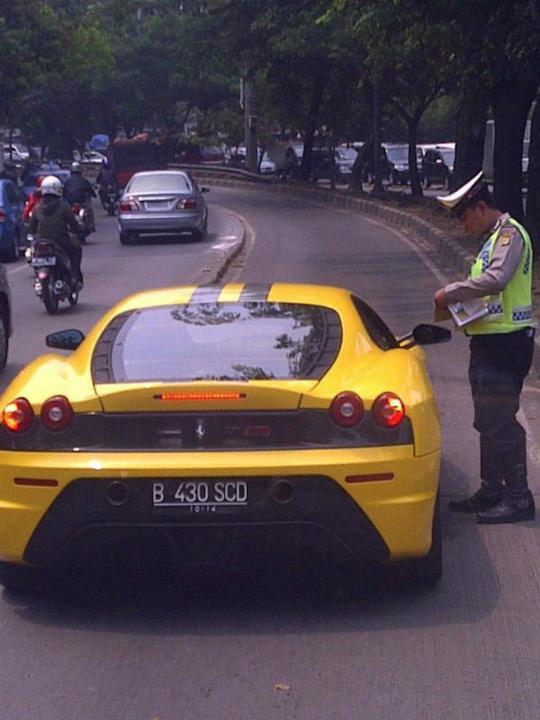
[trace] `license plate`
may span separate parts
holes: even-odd
[[[31,262],[32,266],[52,266],[56,265],[56,257],[52,256],[53,257],[34,257]]]
[[[216,480],[158,481],[152,483],[152,500],[154,508],[164,508],[175,509],[190,514],[203,514],[238,511],[248,506],[248,485],[246,481],[233,479]]]
[[[168,210],[169,208],[169,203],[167,202],[149,202],[145,204],[145,206],[148,211],[155,211]]]

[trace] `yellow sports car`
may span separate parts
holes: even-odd
[[[438,411],[419,345],[449,340],[449,330],[424,324],[398,340],[371,308],[344,288],[276,283],[269,285],[180,286],[134,294],[113,307],[86,336],[73,329],[47,335],[47,346],[74,351],[71,355],[47,354],[36,359],[15,378],[1,397],[0,458],[0,581],[6,588],[20,589],[98,547],[111,549],[121,543],[155,548],[161,559],[169,547],[184,563],[226,563],[234,550],[270,546],[273,537],[286,537],[291,554],[296,543],[318,543],[367,564],[400,563],[414,581],[429,587],[441,576],[441,543],[437,496],[441,448]]]

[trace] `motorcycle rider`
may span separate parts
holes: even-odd
[[[41,184],[44,178],[45,177],[40,175],[36,179],[36,186],[35,190],[31,192],[25,204],[23,211],[23,222],[28,222],[29,219],[36,205],[40,202],[41,198]]]
[[[114,175],[111,169],[109,161],[105,160],[97,176],[96,181],[99,187],[99,196],[103,206],[106,207],[108,201],[110,196],[114,197],[115,201],[118,197],[119,191],[118,184]]]
[[[83,178],[81,166],[79,162],[73,162],[71,166],[71,174],[66,180],[64,184],[64,197],[70,205],[79,204],[87,210],[88,216],[87,228],[86,229],[87,234],[95,231],[95,219],[91,201],[92,197],[97,197],[92,185],[87,178]]]
[[[41,200],[35,207],[30,217],[29,233],[36,236],[53,242],[61,248],[69,258],[74,274],[78,281],[78,290],[83,287],[83,279],[81,268],[82,251],[81,244],[81,236],[83,232],[72,211],[70,206],[63,198],[63,187],[61,181],[56,176],[46,176],[41,182]],[[71,230],[75,238],[70,234]]]

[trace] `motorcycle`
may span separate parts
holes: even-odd
[[[101,201],[102,206],[109,216],[115,215],[118,198],[118,193],[116,189],[112,187],[101,187],[99,192],[99,196]]]
[[[48,313],[55,314],[58,310],[60,302],[67,301],[72,307],[78,303],[79,287],[78,281],[75,276],[68,256],[59,246],[48,240],[35,238],[25,252],[25,256],[34,271],[34,290],[37,296],[44,304]]]
[[[71,204],[71,209],[82,231],[80,236],[81,242],[86,243],[86,238],[92,231],[92,219],[89,210],[85,206],[78,203]]]

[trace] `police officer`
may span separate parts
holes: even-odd
[[[532,318],[532,243],[525,228],[508,214],[498,209],[490,192],[482,182],[483,173],[479,173],[449,196],[436,198],[463,223],[466,231],[482,241],[482,245],[466,280],[449,284],[437,291],[434,298],[436,309],[446,311],[448,303],[483,297],[487,302],[488,314],[466,326],[465,332],[470,338],[469,378],[474,408],[474,426],[480,435],[480,487],[471,497],[449,503],[450,511],[477,514],[478,523],[506,523],[534,519],[535,503],[527,482],[526,453],[526,432],[516,418],[523,382],[531,366],[534,344],[534,332]]]

